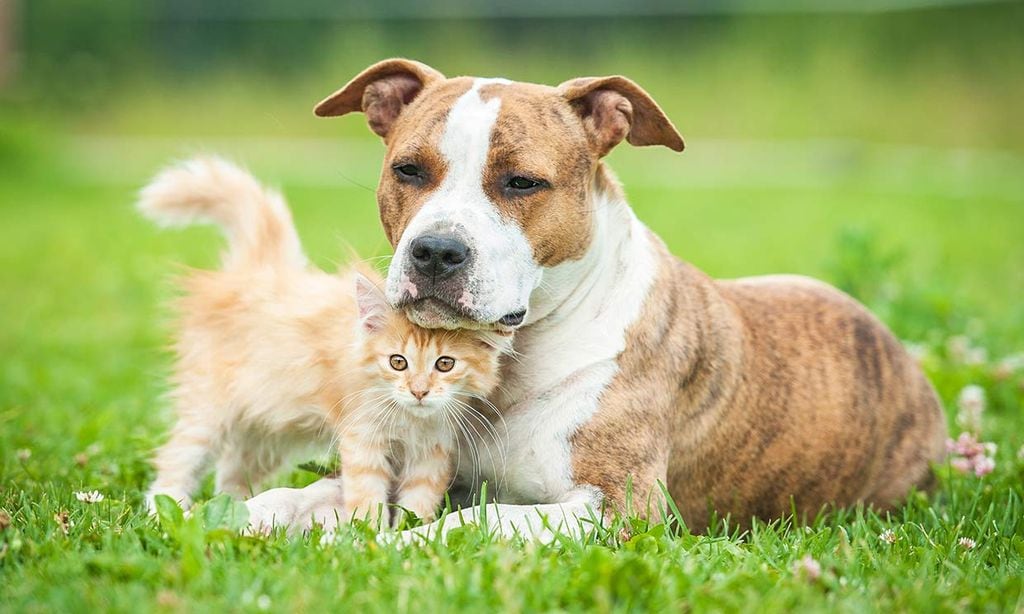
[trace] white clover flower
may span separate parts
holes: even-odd
[[[977,544],[973,539],[966,537],[962,537],[958,539],[958,545],[966,550],[971,550],[975,548]]]
[[[972,384],[964,387],[960,392],[957,399],[958,411],[956,419],[958,424],[965,429],[971,431],[980,432],[982,416],[986,405],[986,396],[985,391],[982,387]]]
[[[1021,460],[1024,460],[1024,446],[1023,444],[1019,450],[1018,450],[1017,454],[1017,458]]]
[[[1015,373],[1024,369],[1024,352],[1009,355],[1001,359],[996,365],[993,370],[993,375],[996,379],[1001,380],[1007,379]]]
[[[83,491],[74,493],[78,501],[91,504],[97,503],[104,500],[104,495],[94,489],[93,491]]]
[[[956,335],[948,338],[946,342],[946,349],[949,356],[954,362],[963,363],[970,349],[970,341],[965,335]]]
[[[31,450],[27,448],[23,448],[16,451],[16,456],[17,460],[21,462],[25,462],[30,459],[32,454]]]
[[[977,477],[981,477],[990,473],[995,469],[995,462],[993,458],[986,456],[982,456],[975,460],[974,465],[974,472]]]
[[[946,344],[947,354],[952,361],[959,364],[970,365],[981,365],[986,363],[988,359],[988,353],[986,348],[972,345],[968,336],[964,335],[955,335],[947,339]]]
[[[916,363],[920,364],[926,360],[929,355],[929,349],[927,344],[905,341],[903,343],[907,352]]]
[[[821,564],[808,554],[793,563],[793,572],[798,575],[802,575],[811,580],[815,580],[819,579],[822,573]]]
[[[898,539],[897,535],[895,533],[892,529],[885,529],[879,536],[880,540],[890,545],[895,544]]]
[[[966,365],[973,366],[984,365],[988,359],[988,354],[986,348],[976,347],[971,347],[964,358],[964,362]]]
[[[997,448],[995,443],[987,442],[979,442],[971,432],[962,432],[957,440],[947,439],[946,448],[951,466],[961,473],[974,473],[978,478],[990,473],[996,468],[994,456]]]

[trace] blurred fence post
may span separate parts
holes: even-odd
[[[16,48],[17,44],[16,30],[17,24],[17,0],[0,0],[0,89],[5,89],[13,80],[16,68],[17,54]]]

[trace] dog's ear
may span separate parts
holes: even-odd
[[[424,64],[406,59],[396,58],[379,62],[366,69],[341,88],[316,105],[313,112],[320,117],[340,116],[356,111],[364,111],[371,130],[382,137],[386,137],[392,125],[403,109],[427,86],[445,78],[441,73]]]
[[[564,82],[558,88],[582,119],[593,149],[600,158],[606,155],[611,149],[625,138],[630,144],[638,146],[663,145],[678,152],[684,150],[684,141],[674,126],[650,95],[634,82],[621,76],[579,78]]]
[[[379,330],[387,323],[387,319],[391,309],[383,292],[369,279],[360,273],[355,273],[355,279],[356,301],[358,309],[359,319],[364,332],[375,332]]]

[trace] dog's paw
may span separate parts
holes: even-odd
[[[296,501],[298,489],[288,488],[276,488],[264,492],[244,502],[248,511],[248,525],[244,533],[252,535],[269,535],[275,527],[286,527],[291,529],[295,523],[297,510]]]
[[[333,530],[344,520],[344,502],[339,480],[326,478],[301,489],[291,488],[279,488],[268,490],[244,502],[249,512],[249,532],[267,534],[276,527],[285,527],[290,534],[308,531],[312,528],[314,523],[321,525],[327,530]]]

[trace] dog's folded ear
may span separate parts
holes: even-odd
[[[650,95],[634,82],[622,76],[576,78],[562,83],[557,89],[568,100],[582,119],[592,146],[599,157],[603,156],[624,139],[635,146],[662,145],[676,151],[681,151],[685,148],[683,139],[671,122]]]
[[[314,112],[317,116],[326,117],[340,116],[356,111],[364,111],[371,130],[382,137],[386,137],[391,127],[405,106],[411,102],[425,87],[444,78],[441,73],[426,65],[412,60],[395,58],[379,62],[366,69],[341,88],[316,105]]]

